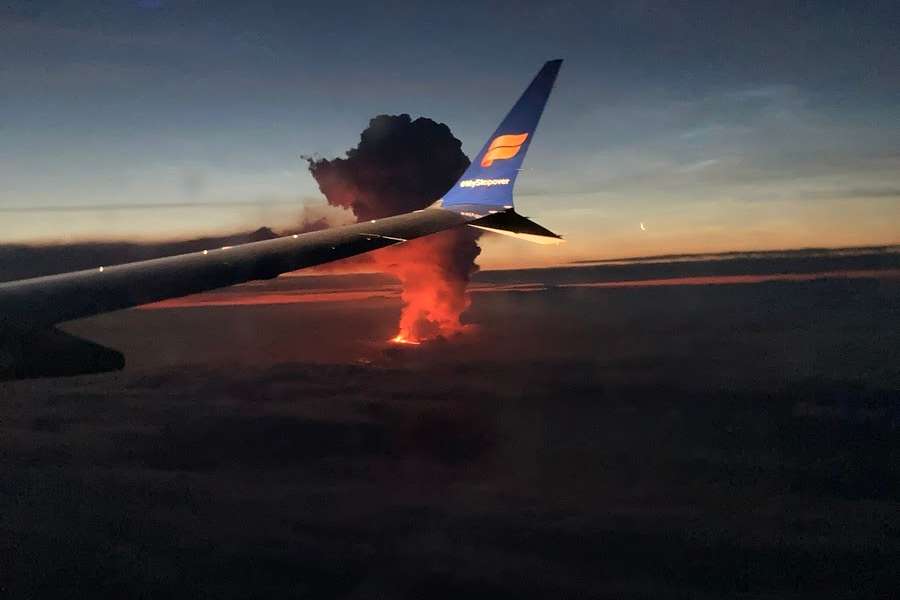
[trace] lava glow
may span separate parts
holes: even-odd
[[[460,229],[443,232],[375,252],[373,256],[376,264],[382,271],[396,276],[402,285],[401,296],[403,303],[397,335],[393,341],[419,342],[440,338],[450,338],[465,331],[465,327],[461,321],[461,315],[468,308],[470,301],[467,291],[470,276],[477,268],[473,262],[480,251],[475,241],[480,233],[469,229]]]
[[[420,345],[421,341],[406,338],[403,334],[398,334],[393,338],[389,341],[396,344],[411,345]]]
[[[469,166],[469,161],[461,149],[461,142],[454,137],[447,126],[425,118],[412,119],[408,114],[376,116],[361,134],[358,146],[347,151],[346,158],[324,159],[307,159],[310,171],[330,205],[351,210],[359,223],[363,223],[428,207],[448,191]],[[477,270],[475,260],[480,251],[476,241],[481,232],[467,227],[434,234],[373,252],[366,260],[379,271],[393,275],[401,284],[402,309],[394,343],[412,344],[435,339],[447,339],[465,331],[460,317],[469,305],[467,288],[471,274]],[[525,141],[526,134],[499,137],[496,160],[512,157]]]

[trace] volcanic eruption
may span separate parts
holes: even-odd
[[[460,141],[454,137],[448,126],[423,117],[412,119],[408,114],[375,116],[362,133],[359,144],[347,151],[346,158],[324,159],[307,159],[310,171],[329,204],[350,209],[359,221],[376,219],[425,208],[443,196],[466,170],[470,161],[462,151]],[[401,283],[403,306],[397,335],[391,340],[398,343],[416,343],[460,333],[464,328],[460,319],[469,304],[466,289],[471,276],[477,269],[475,260],[481,251],[476,242],[481,232],[470,228],[457,228],[383,249],[369,255],[375,267],[398,278]]]

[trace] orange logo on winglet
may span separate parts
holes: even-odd
[[[522,145],[528,137],[529,133],[523,133],[519,134],[511,134],[498,136],[491,142],[480,163],[482,167],[489,167],[496,160],[502,160],[509,159],[517,155]]]

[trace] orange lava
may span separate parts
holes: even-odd
[[[398,344],[411,345],[420,345],[421,341],[410,339],[406,337],[402,334],[399,334],[389,340],[390,342]]]

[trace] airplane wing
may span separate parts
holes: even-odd
[[[561,64],[560,60],[547,62],[453,188],[432,206],[423,210],[337,228],[175,256],[118,265],[100,265],[92,269],[0,284],[0,380],[93,373],[123,368],[125,358],[116,351],[67,334],[54,326],[66,321],[255,280],[273,278],[280,274],[353,256],[462,225],[470,225],[543,243],[560,241],[560,237],[514,212],[512,189]]]

